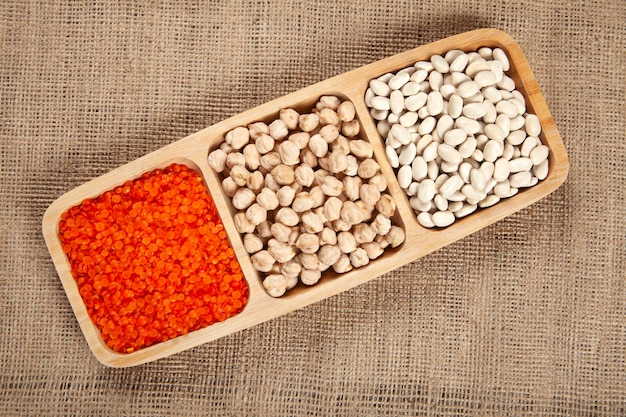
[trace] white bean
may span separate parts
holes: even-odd
[[[385,96],[383,97],[389,96],[391,92],[391,88],[389,87],[387,83],[377,79],[373,79],[372,81],[371,79],[369,86],[374,93],[378,96]]]
[[[432,215],[427,211],[422,211],[417,217],[417,219],[420,225],[427,228],[431,228],[435,227],[435,223],[433,222]]]
[[[443,98],[441,94],[437,91],[433,91],[428,94],[427,98],[427,102],[426,104],[428,112],[431,116],[436,116],[440,114],[443,110],[444,103],[443,102]]]
[[[461,218],[466,216],[474,212],[478,208],[477,204],[463,204],[461,208],[455,212],[454,211],[454,216],[457,218]]]
[[[549,153],[549,148],[544,145],[540,145],[536,147],[531,151],[529,156],[531,160],[533,165],[537,165],[548,159]]]
[[[510,173],[516,173],[525,171],[529,171],[532,167],[533,163],[530,158],[525,157],[521,157],[516,159],[509,160],[509,165]]]
[[[412,181],[412,175],[411,166],[409,165],[404,165],[400,167],[400,168],[397,175],[398,182],[401,188],[406,189],[408,188]]]
[[[413,161],[411,165],[413,179],[416,181],[420,181],[425,178],[428,174],[428,165],[422,156],[417,156]]]
[[[399,157],[394,148],[389,145],[385,147],[385,152],[389,162],[393,169],[394,168],[398,168],[399,166]]]
[[[432,221],[436,227],[446,227],[452,224],[455,220],[455,216],[452,212],[448,211],[436,211],[432,216]]]
[[[504,180],[508,178],[510,174],[510,170],[509,161],[503,158],[500,158],[495,161],[494,167],[493,178],[494,179],[499,182]]]
[[[434,180],[429,179],[424,179],[420,184],[417,195],[418,199],[423,202],[427,202],[431,201],[434,197],[436,192],[436,188]]]
[[[524,126],[526,131],[529,136],[533,136],[538,137],[541,131],[541,126],[539,120],[537,116],[533,114],[527,114],[525,118],[525,122]]]
[[[404,109],[404,104],[405,98],[401,91],[397,90],[393,90],[390,95],[389,104],[391,112],[394,114],[400,114]]]

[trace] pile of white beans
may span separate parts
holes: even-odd
[[[514,81],[506,73],[511,65],[503,49],[483,47],[474,52],[451,50],[443,56],[437,55],[394,73],[388,73],[370,81],[365,97],[365,101],[384,141],[386,155],[397,176],[400,187],[405,191],[421,225],[428,228],[449,226],[456,220],[518,193],[519,189],[532,186],[547,177],[549,148],[540,142],[541,125],[537,116],[527,111],[524,96],[516,89]]]

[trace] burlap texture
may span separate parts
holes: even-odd
[[[0,6],[0,416],[321,415],[556,415],[591,416],[626,415],[626,372],[625,195],[626,170],[625,41],[626,5],[623,0],[575,1],[361,0],[312,2],[224,1],[75,2],[3,2]],[[453,34],[484,27],[504,29],[520,43],[538,80],[565,143],[572,164],[567,182],[553,194],[528,208],[435,253],[345,293],[242,332],[147,365],[125,369],[105,368],[94,359],[79,329],[41,236],[42,213],[54,199],[76,186],[209,125],[274,98],[382,58]]]

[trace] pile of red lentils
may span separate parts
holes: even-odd
[[[91,319],[99,329],[107,346],[118,352],[129,353],[176,337],[227,319],[242,311],[248,300],[248,287],[213,202],[199,174],[183,164],[173,164],[164,169],[157,169],[71,208],[62,215],[59,227],[59,235],[81,295]]]

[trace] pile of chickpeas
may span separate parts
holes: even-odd
[[[373,148],[367,140],[359,139],[360,126],[353,103],[334,96],[322,96],[310,113],[301,114],[290,108],[280,110],[278,118],[270,123],[257,122],[228,131],[223,143],[208,155],[209,165],[221,176],[223,189],[237,211],[234,217],[235,227],[242,236],[245,249],[250,254],[253,267],[264,275],[263,286],[271,296],[280,297],[301,282],[306,285],[317,284],[324,271],[331,269],[337,273],[345,273],[368,264],[382,255],[386,248],[400,246],[405,240],[404,230],[392,222],[397,206],[387,190],[387,183],[373,154]]]

